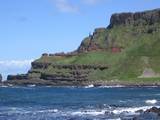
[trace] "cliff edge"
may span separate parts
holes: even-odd
[[[46,53],[42,54],[41,58],[37,59],[32,63],[32,67],[27,74],[19,75],[9,75],[7,83],[22,85],[30,84],[47,85],[73,85],[100,84],[123,84],[128,85],[132,84],[137,85],[160,85],[160,77],[158,76],[160,73],[160,23],[160,9],[153,9],[155,10],[143,11],[145,12],[127,13],[113,14],[111,17],[109,26],[102,28],[96,28],[95,31],[83,40],[80,45],[75,51],[68,53],[60,53],[50,54]],[[152,76],[146,75],[146,70],[152,70]]]

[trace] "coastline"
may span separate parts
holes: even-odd
[[[160,87],[160,82],[142,82],[136,83],[138,82],[118,81],[103,81],[105,80],[101,81],[100,80],[98,81],[94,81],[78,82],[69,82],[59,81],[59,84],[56,80],[56,82],[52,82],[45,80],[33,80],[35,81],[29,80],[13,80],[9,81],[5,81],[1,83],[0,82],[0,86],[34,86],[32,87],[37,86],[43,86],[60,87],[88,87],[86,86],[91,87],[107,87],[105,88],[110,87],[125,87],[123,88],[128,87]]]

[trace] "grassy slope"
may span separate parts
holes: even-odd
[[[149,79],[137,79],[138,76],[140,76],[145,68],[152,68],[156,73],[160,73],[160,29],[156,32],[150,33],[147,32],[149,29],[160,28],[159,24],[154,24],[156,25],[146,26],[140,26],[136,27],[130,26],[123,27],[125,26],[118,26],[111,29],[110,30],[106,29],[106,31],[102,33],[99,33],[94,39],[98,45],[102,47],[102,48],[106,48],[105,42],[106,43],[108,43],[107,47],[110,47],[114,45],[123,47],[125,49],[120,53],[112,53],[108,50],[109,51],[94,51],[86,53],[82,53],[76,56],[68,57],[42,57],[39,59],[35,61],[39,62],[49,62],[55,64],[107,64],[110,68],[111,69],[102,71],[98,70],[93,70],[89,76],[89,79],[94,80],[114,80],[112,79],[126,80],[132,82],[156,81],[160,79],[156,78],[154,79],[147,78]],[[41,72],[47,72],[51,74],[54,73],[59,73],[61,72],[65,74],[69,73],[70,72],[65,70],[63,71],[57,71],[53,68],[49,68],[49,70],[44,70]]]

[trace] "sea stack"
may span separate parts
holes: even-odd
[[[2,75],[0,73],[0,82],[2,82]]]

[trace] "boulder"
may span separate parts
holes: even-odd
[[[151,108],[145,111],[145,113],[152,113],[150,112],[155,113],[159,116],[160,116],[160,108],[154,107]]]

